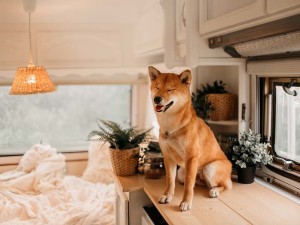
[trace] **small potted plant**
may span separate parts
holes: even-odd
[[[202,85],[202,88],[197,90],[196,92],[192,93],[192,103],[195,110],[199,118],[206,120],[210,119],[215,121],[224,120],[228,120],[233,119],[236,115],[236,106],[237,98],[235,94],[229,93],[226,89],[226,84],[221,81],[216,81],[211,85],[206,83],[206,86]]]
[[[138,164],[139,149],[139,145],[150,137],[150,133],[151,129],[137,129],[136,127],[122,128],[119,124],[112,121],[98,120],[97,123],[100,130],[95,130],[90,133],[87,139],[93,141],[102,140],[110,143],[110,153],[113,169],[116,175],[124,176],[135,175]]]
[[[242,132],[239,139],[234,139],[230,140],[230,145],[226,152],[227,156],[229,157],[234,166],[237,170],[238,178],[238,182],[247,184],[253,182],[256,168],[257,165],[265,165],[272,162],[273,158],[269,151],[270,143],[261,143],[261,135],[257,133],[254,133],[250,128],[248,132]]]
[[[144,155],[142,161],[141,168],[142,166],[142,173],[144,173],[146,178],[156,179],[159,178],[165,174],[165,170],[164,166],[163,157],[159,144],[157,141],[150,141],[148,145],[144,150],[143,153]]]

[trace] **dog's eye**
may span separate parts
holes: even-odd
[[[168,92],[171,92],[175,90],[176,89],[168,89]]]
[[[159,90],[159,87],[158,86],[154,87],[158,90]]]

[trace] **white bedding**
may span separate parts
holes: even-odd
[[[6,172],[0,175],[0,224],[3,225],[30,225],[42,225],[46,224],[61,225],[86,225],[115,224],[114,210],[115,198],[114,185],[111,179],[103,179],[107,182],[98,182],[94,183],[83,179],[87,177],[91,178],[94,171],[90,169],[98,167],[89,162],[89,171],[82,179],[74,176],[65,176],[65,171],[66,165],[64,156],[49,146],[41,145],[36,145],[26,152],[22,158],[16,170]],[[96,174],[101,173],[101,169],[105,171],[105,177],[110,169],[106,168],[97,168]]]

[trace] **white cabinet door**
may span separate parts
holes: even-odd
[[[282,11],[291,9],[296,7],[300,7],[300,0],[267,0],[267,12],[271,14],[274,13],[276,13]]]
[[[199,30],[201,35],[209,34],[215,32],[223,30],[227,28],[243,24],[249,21],[266,15],[265,8],[265,0],[211,0],[199,0]]]
[[[186,37],[185,18],[186,14],[185,13],[185,0],[161,0],[160,3],[164,13],[164,48],[165,52],[164,57],[164,63],[168,68],[172,68],[178,66],[185,66],[186,46],[185,41]]]
[[[128,225],[129,221],[128,214],[129,214],[128,210],[129,206],[129,201],[125,193],[121,191],[118,185],[116,185],[116,207],[115,205],[116,212],[115,210],[116,216],[116,224],[119,225]]]
[[[159,4],[157,4],[157,1],[148,1],[142,6],[139,19],[136,21],[135,30],[135,52],[138,57],[142,57],[155,55],[163,53],[164,48],[163,39],[164,35],[163,34],[164,17],[163,12]]]

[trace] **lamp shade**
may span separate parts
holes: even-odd
[[[11,95],[24,95],[29,94],[42,93],[51,92],[56,90],[55,86],[51,80],[50,79],[44,67],[40,66],[29,66],[27,67],[19,67],[16,72],[15,78],[11,87],[10,94]]]

